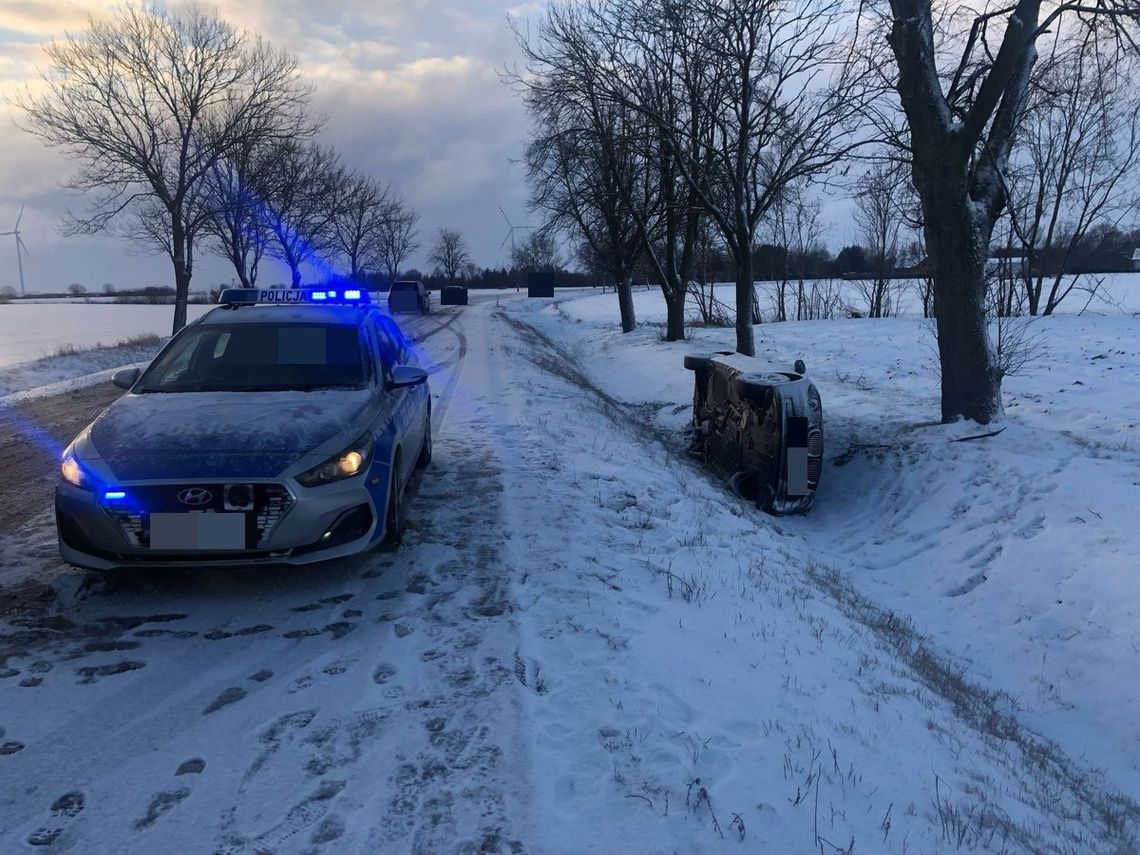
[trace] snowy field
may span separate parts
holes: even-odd
[[[169,336],[174,308],[168,305],[132,305],[97,303],[16,303],[0,304],[0,368],[31,361],[55,354],[59,348],[69,346],[82,349],[110,346],[134,337],[147,334]],[[212,307],[207,305],[189,305],[187,318],[194,319]]]
[[[921,318],[766,324],[756,330],[762,352],[784,365],[802,355],[824,398],[827,449],[820,495],[809,516],[775,519],[758,512],[681,453],[693,384],[682,355],[731,345],[732,330],[696,329],[690,342],[661,342],[662,297],[648,290],[635,296],[643,328],[622,337],[612,293],[545,300],[485,299],[407,322],[432,373],[436,455],[408,502],[409,530],[402,550],[290,573],[176,573],[101,581],[59,563],[49,499],[30,507],[0,541],[0,851],[155,853],[533,853],[537,855],[713,853],[1135,852],[1140,831],[1140,689],[1130,681],[1140,644],[1140,588],[1134,580],[1140,481],[1140,320],[1125,313],[1040,320],[1042,353],[1024,375],[1007,379],[1004,432],[987,440],[953,443],[979,426],[933,424],[939,408],[932,334]]]
[[[1140,273],[1111,273],[1107,274],[1087,274],[1077,277],[1065,276],[1062,289],[1073,287],[1056,311],[1062,314],[1088,313],[1101,314],[1135,313],[1140,310]],[[867,299],[860,291],[860,283],[854,280],[810,280],[805,283],[805,291],[810,292],[814,287],[822,293],[834,294],[839,304],[845,308],[867,314]],[[891,280],[890,289],[895,310],[891,314],[898,316],[922,317],[921,280]],[[757,282],[757,291],[763,318],[770,319],[775,316],[776,282]],[[735,305],[731,286],[718,286],[718,298],[722,297],[728,305]],[[794,314],[795,289],[798,283],[790,282],[786,285],[790,311]],[[1048,280],[1044,284],[1043,306],[1053,283]]]

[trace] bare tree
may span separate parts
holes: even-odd
[[[263,150],[254,174],[254,184],[260,200],[260,213],[265,228],[271,236],[268,252],[290,268],[292,288],[301,287],[301,264],[316,264],[326,276],[333,272],[325,256],[334,250],[333,224],[344,179],[338,156],[331,149],[298,140],[284,140]]]
[[[893,276],[898,261],[899,241],[902,219],[900,208],[906,176],[898,169],[882,163],[877,163],[856,182],[853,215],[859,241],[867,253],[871,276],[869,280],[857,280],[857,284],[866,302],[868,318],[889,317],[895,311]]]
[[[397,278],[401,265],[419,247],[417,227],[419,216],[402,196],[394,195],[389,198],[387,208],[378,225],[377,260],[385,272],[390,283]]]
[[[1063,277],[1073,253],[1094,225],[1106,223],[1116,226],[1136,211],[1139,200],[1136,173],[1140,165],[1140,93],[1136,86],[1140,65],[1132,53],[1098,41],[1092,32],[1083,32],[1073,43],[1059,43],[1046,66],[1034,77],[1023,127],[1008,178],[1013,245],[1023,260],[1019,271],[1031,315],[1050,315],[1081,281],[1081,276]]]
[[[796,320],[828,319],[836,316],[840,303],[839,293],[829,280],[823,285],[817,276],[811,276],[808,268],[811,258],[821,255],[823,228],[820,203],[807,197],[803,184],[796,184],[786,188],[786,196],[780,207],[786,251],[786,276],[795,283]]]
[[[555,230],[548,228],[542,228],[533,232],[512,251],[511,263],[514,268],[529,272],[550,272],[563,269],[563,260],[556,239]]]
[[[344,258],[348,266],[348,276],[355,281],[359,281],[366,267],[379,263],[383,237],[382,226],[392,207],[391,190],[367,175],[345,173],[341,179],[332,208],[332,217],[329,225],[330,249]]]
[[[270,236],[265,226],[260,199],[254,187],[253,172],[258,161],[254,145],[243,145],[213,165],[205,180],[205,193],[209,215],[202,228],[211,246],[232,264],[243,287],[255,287],[261,260],[265,253]]]
[[[44,76],[45,95],[26,94],[20,101],[29,131],[49,145],[61,147],[82,164],[68,186],[95,195],[86,214],[72,217],[68,229],[73,232],[100,232],[125,212],[160,211],[170,232],[159,234],[144,229],[173,260],[176,296],[173,331],[185,325],[187,296],[193,271],[194,243],[203,222],[202,185],[217,162],[249,139],[273,137],[283,126],[282,117],[304,113],[308,92],[297,83],[295,60],[238,31],[215,15],[196,10],[178,14],[157,12],[128,5],[104,20],[90,19],[86,32],[51,43],[46,50],[52,66]]]
[[[941,372],[941,416],[945,423],[964,416],[986,424],[1001,413],[1001,374],[995,364],[987,331],[985,265],[994,225],[1007,203],[1005,177],[1017,130],[1023,117],[1039,38],[1058,27],[1089,27],[1105,39],[1123,35],[1124,19],[1140,20],[1140,12],[1131,0],[1100,0],[1090,3],[1021,0],[975,12],[968,4],[949,11],[930,0],[890,0],[889,40],[898,73],[890,80],[901,101],[914,184],[922,203],[926,243],[933,272]]]
[[[722,327],[733,326],[734,316],[730,306],[717,297],[714,280],[715,272],[724,268],[725,256],[723,244],[717,229],[707,218],[703,218],[699,224],[694,259],[694,279],[690,286],[690,296],[695,302],[700,321],[705,325]]]
[[[753,355],[754,291],[752,253],[757,226],[789,184],[826,173],[860,142],[854,131],[860,111],[861,82],[843,48],[848,10],[838,0],[808,0],[797,5],[761,0],[639,0],[635,17],[612,35],[626,39],[625,54],[612,58],[627,86],[613,85],[612,96],[642,111],[660,135],[663,148],[673,156],[677,172],[695,198],[691,204],[717,223],[736,268],[737,350]]]
[[[525,102],[533,121],[532,138],[527,151],[527,172],[532,194],[531,207],[545,214],[549,227],[578,236],[591,259],[596,260],[617,291],[622,331],[630,332],[637,326],[631,291],[634,269],[643,250],[636,216],[628,207],[633,200],[643,207],[648,196],[642,183],[646,171],[636,145],[628,145],[630,113],[600,104],[591,85],[582,86],[582,71],[589,72],[572,62],[568,73],[539,57],[539,49],[520,38],[531,57],[532,72],[523,88]],[[548,43],[542,47],[554,54],[558,47]],[[640,219],[650,216],[643,211]]]
[[[440,227],[436,243],[428,259],[450,281],[454,281],[459,273],[470,260],[470,255],[466,242],[461,233],[456,230]]]
[[[508,76],[526,91],[529,104],[540,100],[556,119],[546,122],[547,131],[574,133],[573,147],[565,147],[560,154],[582,162],[580,182],[597,181],[597,222],[593,223],[594,247],[607,257],[617,283],[623,329],[633,329],[632,275],[639,255],[657,279],[667,306],[666,340],[681,340],[685,334],[685,308],[701,209],[679,166],[680,154],[651,115],[668,125],[705,126],[704,103],[694,81],[683,79],[681,58],[697,44],[675,27],[664,26],[660,13],[666,4],[657,0],[625,0],[608,4],[553,3],[533,40],[519,36],[529,63],[528,73]],[[575,192],[569,199],[586,199]],[[633,233],[641,247],[634,249]]]

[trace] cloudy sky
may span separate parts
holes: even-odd
[[[339,148],[347,164],[393,181],[421,213],[421,240],[445,225],[466,234],[476,263],[485,266],[503,264],[508,252],[499,248],[508,228],[497,208],[501,206],[516,224],[528,221],[522,168],[512,162],[521,155],[526,132],[526,116],[516,96],[500,81],[497,71],[518,57],[507,17],[525,20],[539,11],[542,3],[454,0],[220,0],[214,4],[223,17],[242,28],[254,29],[299,56],[304,75],[316,85],[315,110],[329,118],[322,140]],[[82,200],[60,188],[72,168],[59,152],[46,149],[14,124],[19,112],[10,101],[44,67],[43,43],[84,29],[89,15],[102,16],[119,4],[94,0],[0,0],[0,232],[11,229],[21,205],[26,205],[21,230],[31,256],[24,258],[28,290],[63,290],[73,281],[98,291],[106,281],[121,286],[168,283],[172,278],[167,258],[135,253],[124,242],[108,237],[62,237],[57,228],[63,212],[82,209]],[[203,256],[196,261],[194,287],[205,287],[232,279],[225,262]],[[0,237],[0,286],[17,283],[15,251],[11,237]],[[265,281],[287,281],[285,270],[274,264],[264,274]]]

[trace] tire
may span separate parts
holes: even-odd
[[[402,502],[402,491],[399,486],[400,451],[396,453],[393,464],[388,495],[385,512],[385,533],[380,543],[380,550],[389,552],[397,550],[401,543],[404,530],[404,520]]]
[[[431,420],[431,408],[429,403],[427,415],[427,419],[425,435],[417,461],[416,466],[421,469],[429,465],[432,459],[433,451],[433,444]]]

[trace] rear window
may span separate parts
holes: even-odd
[[[417,291],[418,289],[417,283],[413,282],[394,282],[389,290],[394,291]]]

